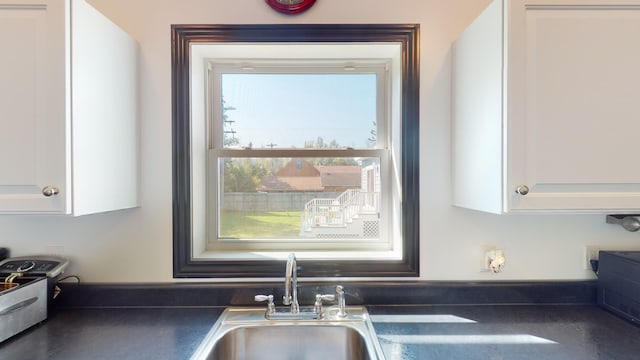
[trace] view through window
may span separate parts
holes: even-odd
[[[291,66],[272,68],[251,66],[233,67],[211,64],[214,87],[220,82],[220,92],[213,91],[212,155],[217,169],[208,169],[220,173],[217,190],[212,198],[215,207],[210,209],[215,218],[209,224],[218,224],[212,238],[227,240],[241,240],[245,249],[247,240],[291,240],[285,244],[290,249],[335,249],[337,239],[342,248],[361,248],[380,240],[381,218],[381,188],[380,156],[387,157],[384,127],[377,125],[388,120],[378,118],[377,110],[386,108],[385,90],[386,63],[358,68],[351,61],[349,66],[318,67],[311,69],[294,68],[295,73],[291,73]],[[262,241],[262,245],[253,245],[252,250],[268,250],[275,245]],[[331,153],[320,157],[307,157],[308,150]],[[218,154],[235,152],[238,157],[223,157]],[[262,150],[263,157],[255,157],[255,150]],[[270,156],[276,149],[282,156]],[[226,248],[223,244],[213,248]],[[369,157],[372,152],[379,156]]]

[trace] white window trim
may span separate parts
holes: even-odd
[[[286,257],[286,251],[252,252],[236,252],[232,251],[216,252],[208,251],[206,225],[208,221],[206,215],[207,202],[216,200],[201,195],[206,193],[207,183],[207,166],[212,166],[207,154],[210,143],[209,138],[206,134],[211,134],[209,115],[206,99],[211,88],[206,79],[212,61],[229,65],[250,67],[258,65],[264,66],[268,62],[274,67],[288,58],[312,57],[317,60],[317,64],[331,62],[345,66],[352,66],[348,63],[359,62],[381,63],[379,59],[386,59],[391,93],[383,95],[391,101],[389,106],[379,104],[378,119],[378,134],[384,134],[384,145],[390,148],[389,155],[380,156],[387,151],[382,149],[316,150],[307,150],[310,157],[314,152],[321,151],[322,157],[335,156],[379,156],[388,170],[387,188],[382,191],[392,195],[387,197],[386,216],[393,221],[385,236],[392,239],[392,248],[385,251],[331,251],[329,258],[334,259],[356,259],[379,260],[402,259],[402,223],[401,216],[391,216],[391,214],[401,214],[400,194],[402,193],[401,185],[400,128],[401,45],[397,43],[325,44],[269,44],[226,43],[222,44],[199,44],[191,44],[191,92],[192,196],[192,259],[197,260],[212,260],[281,258]],[[286,150],[256,150],[216,149],[218,156],[251,157],[259,155],[264,156],[263,152],[268,152],[268,156],[285,157],[291,152]],[[327,251],[304,251],[296,253],[299,258],[320,259],[327,259]],[[391,119],[391,128],[383,128],[388,122],[380,119],[386,115]],[[340,54],[340,59],[331,58],[331,54]]]

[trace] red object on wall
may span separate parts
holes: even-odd
[[[310,8],[317,0],[264,0],[270,7],[279,12],[286,14],[297,14],[306,10]]]

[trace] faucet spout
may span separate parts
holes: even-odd
[[[283,297],[283,305],[291,305],[291,314],[299,314],[299,307],[297,291],[297,263],[296,258],[294,253],[290,253],[288,257],[286,266],[285,279],[285,293]]]

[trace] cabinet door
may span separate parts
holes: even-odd
[[[0,64],[0,213],[37,213],[66,212],[67,204],[66,166],[67,162],[66,140],[69,131],[67,113],[68,101],[65,70],[66,65],[65,46],[66,36],[65,23],[66,1],[17,1],[9,2],[0,0],[0,43],[2,47]],[[44,196],[43,189],[49,186],[58,189],[58,195]]]
[[[630,212],[640,210],[640,169],[636,158],[640,151],[640,5],[536,5],[534,1],[517,0],[510,3],[508,53],[509,65],[507,183],[505,199],[509,210],[542,210],[595,211],[600,210]],[[525,185],[530,189],[527,195],[519,195],[514,191],[518,185]]]

